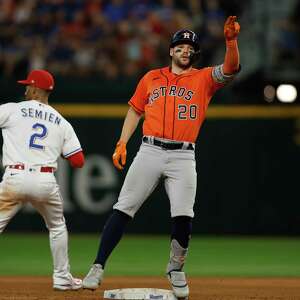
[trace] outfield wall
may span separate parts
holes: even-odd
[[[300,168],[300,107],[294,106],[211,106],[208,113],[208,118],[201,131],[196,148],[198,183],[197,201],[195,207],[194,232],[214,234],[300,234],[299,172]],[[121,130],[123,119],[127,109],[127,105],[65,105],[61,104],[56,106],[72,123],[81,141],[86,157],[86,166],[81,170],[72,170],[66,161],[60,160],[57,176],[64,201],[66,218],[69,229],[75,232],[101,232],[105,220],[116,200],[127,169],[120,173],[111,164],[111,155]],[[160,185],[141,209],[128,229],[129,232],[144,233],[168,233],[170,229],[169,212],[169,204],[162,185]],[[16,216],[8,227],[9,231],[43,231],[42,219],[28,206]],[[128,167],[138,149],[141,139],[141,129],[139,128],[128,145]]]

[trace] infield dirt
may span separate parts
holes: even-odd
[[[300,300],[300,278],[210,278],[194,277],[189,279],[190,288],[191,292],[189,300],[269,300],[273,299],[280,300]],[[50,277],[8,277],[0,276],[0,300],[97,300],[102,300],[104,290],[120,288],[136,288],[143,287],[169,289],[169,284],[165,278],[151,277],[117,277],[113,276],[105,278],[103,284],[95,291],[84,290],[63,292],[53,291],[52,286],[52,282]]]

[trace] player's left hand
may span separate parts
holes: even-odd
[[[229,16],[226,21],[224,27],[224,35],[226,40],[228,41],[232,40],[237,39],[237,37],[240,31],[240,26],[238,22],[237,21],[236,22],[237,18],[236,16]]]
[[[126,163],[127,150],[126,149],[126,143],[120,140],[119,140],[117,144],[114,152],[112,156],[114,166],[118,169],[121,170],[123,169]],[[120,161],[121,159],[121,163],[120,165]]]

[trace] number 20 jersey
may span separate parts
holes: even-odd
[[[134,94],[128,103],[139,113],[145,114],[145,118],[143,126],[143,134],[172,140],[192,142],[194,143],[197,138],[200,128],[205,118],[206,111],[211,98],[218,88],[225,85],[217,82],[213,77],[214,66],[200,69],[193,69],[189,72],[181,75],[177,75],[171,72],[169,67],[164,68],[152,70],[145,74],[139,83]]]
[[[30,100],[17,103],[7,103],[0,106],[0,127],[2,128],[3,144],[3,165],[6,166],[20,163],[25,164],[39,166],[45,165],[57,168],[57,160],[60,155],[66,158],[82,150],[80,143],[73,128],[70,123],[63,118],[53,107],[39,102],[35,100]]]

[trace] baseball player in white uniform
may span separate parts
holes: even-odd
[[[57,168],[57,160],[60,155],[69,160],[72,167],[82,167],[84,163],[84,157],[80,143],[70,123],[65,120],[57,111],[48,104],[48,98],[54,87],[54,80],[52,75],[44,70],[32,70],[26,79],[17,82],[26,85],[25,102],[0,104],[0,125],[3,137],[3,165],[5,170],[0,187],[0,233],[2,233],[8,223],[26,202],[30,202],[42,216],[49,231],[50,245],[54,265],[53,280],[53,288],[57,290],[79,290],[82,286],[82,281],[71,276],[68,255],[68,234],[63,213],[63,201],[54,174]]]

